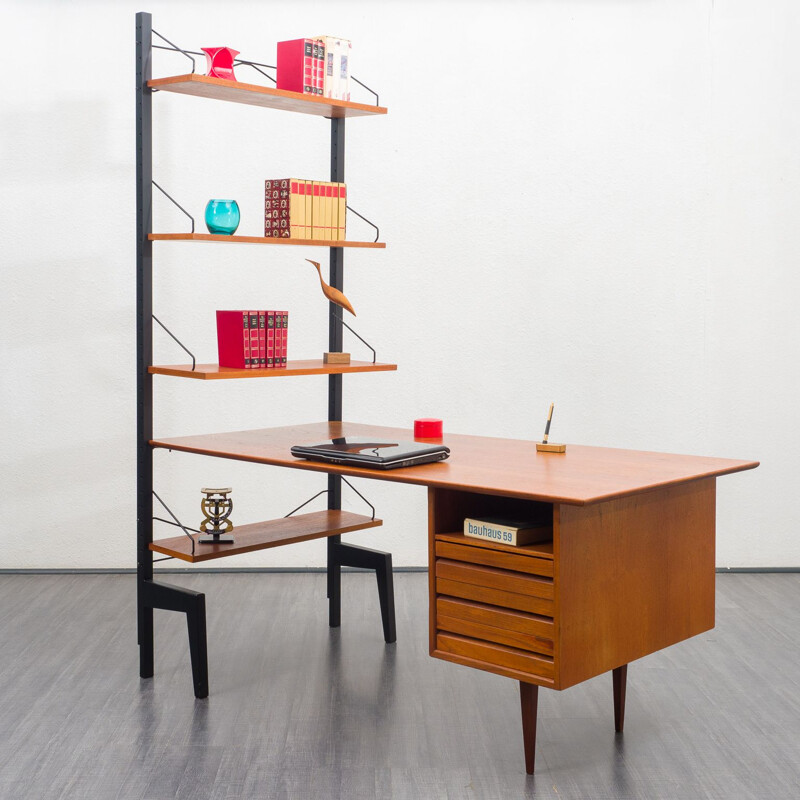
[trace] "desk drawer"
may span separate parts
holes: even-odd
[[[540,578],[506,570],[454,561],[448,559],[436,558],[436,577],[439,578],[537,597],[550,600],[553,598],[553,584],[552,579]]]
[[[437,650],[476,662],[473,666],[478,666],[482,663],[495,666],[521,674],[533,676],[552,682],[554,677],[554,663],[552,658],[512,648],[480,641],[461,636],[439,633],[436,639]]]
[[[436,604],[437,626],[440,630],[551,656],[553,655],[553,636],[554,624],[551,618],[445,597],[438,597]]]
[[[437,557],[478,564],[546,577],[553,578],[553,561],[521,553],[511,553],[473,545],[464,545],[443,541],[435,541],[435,553]]]
[[[440,578],[436,578],[436,591],[438,595],[446,595],[496,606],[551,617],[553,616],[553,601],[536,597]]]

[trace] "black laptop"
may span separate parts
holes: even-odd
[[[298,445],[291,447],[291,453],[295,456],[305,459],[343,465],[385,470],[418,465],[445,459],[450,455],[449,447],[415,442],[389,441],[377,441],[373,438],[354,436],[335,438],[319,444],[307,445]]]

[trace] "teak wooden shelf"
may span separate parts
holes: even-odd
[[[353,361],[347,364],[324,364],[321,359],[288,361],[286,368],[274,369],[243,369],[228,367],[221,367],[217,364],[197,364],[193,370],[191,365],[155,365],[148,368],[149,374],[155,374],[202,380],[217,380],[285,377],[311,375],[358,373],[385,371],[394,371],[398,368],[396,364]]]
[[[286,111],[308,114],[326,118],[338,119],[367,116],[378,116],[387,114],[387,109],[383,107],[346,101],[328,99],[252,84],[215,78],[197,74],[182,75],[149,80],[147,84],[151,90],[171,92]],[[245,67],[237,66],[240,71]]]
[[[396,365],[353,361],[347,364],[325,364],[320,360],[294,360],[281,369],[237,370],[206,363],[193,369],[188,365],[153,365],[153,243],[173,241],[327,248],[329,252],[329,286],[341,292],[344,288],[344,253],[351,248],[385,249],[385,242],[269,238],[262,236],[162,233],[152,232],[153,176],[153,109],[173,101],[176,93],[294,113],[296,124],[310,124],[310,118],[325,119],[330,131],[330,182],[345,183],[345,123],[348,118],[385,116],[387,108],[337,100],[193,74],[152,79],[154,35],[151,15],[142,11],[136,15],[136,187],[137,209],[136,248],[137,368],[137,598],[140,677],[148,678],[154,675],[153,609],[158,608],[187,613],[194,693],[199,698],[209,695],[204,595],[154,580],[153,552],[193,563],[316,538],[326,538],[329,624],[333,627],[340,625],[341,601],[340,573],[343,566],[371,569],[376,572],[382,626],[386,643],[396,640],[391,554],[342,542],[342,533],[379,526],[381,521],[342,511],[342,477],[326,476],[326,488],[317,495],[327,494],[327,510],[235,528],[233,545],[194,545],[187,536],[153,542],[154,502],[157,498],[176,523],[180,523],[154,489],[153,438],[154,374],[201,380],[219,380],[327,375],[328,419],[341,420],[344,374],[395,371]],[[328,342],[319,351],[343,352],[343,325],[338,307],[328,304]],[[253,195],[263,197],[264,179],[270,176],[269,159],[263,175],[254,178]],[[188,55],[163,36],[155,46]],[[213,102],[208,109],[211,115],[225,111]]]
[[[215,242],[231,244],[249,244],[299,246],[361,248],[384,249],[387,245],[383,242],[368,242],[340,240],[321,240],[233,235],[220,235],[196,233],[157,233],[148,235],[149,241],[180,241],[203,242]]]
[[[327,510],[234,527],[232,534],[235,542],[228,544],[204,544],[196,542],[197,534],[192,535],[195,541],[194,554],[192,554],[192,543],[186,535],[153,541],[150,545],[150,550],[192,563],[197,563],[273,547],[337,535],[344,533],[381,526],[382,520],[339,510]]]

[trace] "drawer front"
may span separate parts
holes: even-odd
[[[443,579],[521,594],[528,596],[552,600],[554,592],[552,579],[535,577],[507,570],[445,559],[436,558],[436,577]]]
[[[438,650],[476,662],[482,662],[516,673],[537,677],[552,682],[554,677],[554,666],[553,659],[546,656],[530,653],[517,649],[445,633],[438,633],[436,641]]]
[[[439,597],[436,604],[437,626],[440,630],[553,656],[553,622],[551,618],[445,597]]]
[[[553,617],[553,601],[536,597],[504,591],[446,579],[437,578],[436,585],[437,594],[470,600],[509,609],[518,610],[550,617]]]
[[[518,680],[552,686],[556,684],[557,666],[553,561],[531,555],[469,545],[437,539],[434,548],[435,601],[432,610],[435,617],[435,642],[433,654],[441,658],[499,674]]]
[[[539,576],[552,578],[554,573],[552,560],[521,554],[517,554],[473,546],[467,546],[438,540],[435,545],[435,552],[437,557],[480,564]]]

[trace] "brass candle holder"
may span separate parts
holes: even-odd
[[[205,517],[200,525],[201,534],[198,538],[198,543],[209,543],[214,544],[234,542],[234,537],[230,534],[234,526],[228,518],[232,512],[233,506],[232,500],[228,495],[232,492],[231,488],[204,488],[200,491],[205,495],[201,501],[201,508]]]

